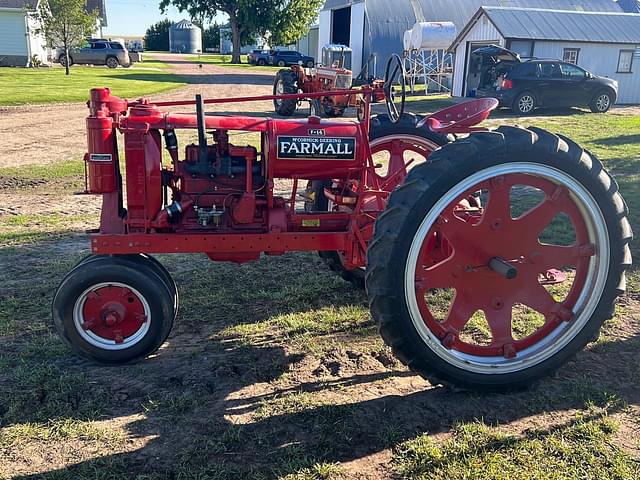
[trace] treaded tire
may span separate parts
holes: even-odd
[[[298,79],[295,73],[289,69],[281,69],[276,75],[273,88],[273,94],[277,95],[278,84],[282,81],[283,94],[294,94],[298,93],[298,84],[297,86]],[[295,113],[297,106],[297,102],[294,98],[289,100],[273,100],[275,112],[279,115],[287,117],[291,116]]]
[[[441,148],[430,156],[430,162],[412,169],[405,182],[392,193],[386,209],[378,218],[373,239],[369,246],[366,282],[371,312],[385,341],[404,364],[434,384],[451,383],[467,389],[498,391],[524,388],[562,366],[597,336],[604,321],[613,317],[615,299],[625,291],[625,271],[631,264],[630,242],[632,237],[626,204],[618,191],[618,185],[595,157],[567,138],[536,128],[501,127],[497,131],[476,133]],[[587,188],[601,210],[609,240],[609,261],[603,289],[593,313],[575,335],[570,338],[564,347],[537,363],[509,373],[484,374],[457,367],[438,356],[418,332],[411,319],[405,295],[405,271],[408,253],[415,235],[423,219],[441,197],[470,175],[493,166],[507,164],[516,161],[548,166],[562,171]]]
[[[129,259],[109,256],[98,256],[94,258],[88,258],[82,261],[67,274],[56,291],[52,306],[53,325],[63,340],[78,355],[101,363],[112,364],[128,363],[142,359],[156,351],[167,338],[173,325],[174,313],[173,300],[164,279],[147,263],[135,262]],[[122,283],[137,290],[144,298],[149,305],[151,317],[150,326],[142,338],[130,347],[118,350],[109,350],[93,345],[80,335],[75,325],[73,312],[76,302],[85,290],[93,285],[111,282]]]
[[[111,69],[114,69],[118,67],[119,66],[119,62],[117,58],[115,57],[108,57],[106,60],[106,66]]]
[[[614,104],[616,100],[615,95],[610,89],[605,89],[600,91],[596,94],[592,100],[589,105],[591,112],[596,113],[607,113]],[[606,104],[606,108],[600,107],[598,103],[600,97],[605,95],[608,97],[608,103]]]
[[[535,97],[531,92],[526,91],[519,94],[514,101],[511,108],[513,112],[519,115],[529,115],[533,114],[536,108],[536,101]],[[523,97],[527,96],[532,98],[533,103],[530,110],[526,111],[521,110],[521,107],[520,103]]]
[[[423,117],[410,113],[405,113],[397,123],[393,123],[386,114],[373,116],[370,125],[370,141],[392,135],[408,135],[419,136],[438,145],[443,145],[450,141],[448,137],[431,132],[428,128],[417,128],[416,126]],[[364,288],[365,273],[363,269],[345,270],[339,253],[334,251],[317,252],[330,269],[338,274],[345,280],[360,288]],[[305,204],[305,211],[328,211],[329,207],[328,200],[324,194],[324,188],[331,185],[331,180],[317,180],[309,182],[306,196],[314,200]]]

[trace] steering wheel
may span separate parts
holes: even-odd
[[[400,119],[404,112],[406,99],[406,76],[403,62],[399,55],[393,54],[388,60],[385,71],[383,88],[386,104],[390,119],[393,123],[397,123]],[[398,82],[399,91],[396,91],[394,83]],[[399,95],[399,106],[395,103]]]

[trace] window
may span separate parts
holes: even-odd
[[[539,63],[527,62],[521,65],[520,67],[515,70],[513,76],[523,78],[528,78],[537,77],[539,69]]]
[[[617,73],[632,73],[632,69],[634,50],[621,50],[619,54]]]
[[[95,42],[97,43],[92,43],[91,46],[92,49],[106,49],[106,44],[104,43],[99,43]]]
[[[529,58],[533,57],[534,47],[534,41],[530,40],[512,40],[509,45],[508,49],[515,52],[519,54],[521,58]]]
[[[125,48],[119,43],[114,42],[109,44],[111,49],[119,50],[123,50]]]
[[[564,51],[563,57],[563,61],[569,63],[576,65],[578,64],[578,60],[579,54],[580,49],[569,48],[565,48]]]
[[[560,66],[562,73],[562,77],[566,79],[577,80],[584,79],[586,75],[585,71],[573,65],[569,64],[561,64]]]
[[[562,78],[562,73],[558,64],[554,63],[541,63],[541,69],[540,78]]]

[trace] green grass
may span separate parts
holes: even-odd
[[[195,63],[212,64],[212,65],[239,68],[245,68],[268,71],[275,71],[281,68],[277,66],[258,66],[249,64],[246,55],[242,55],[240,64],[231,63],[231,55],[211,54],[204,54],[200,55],[195,54],[191,55],[184,55]]]
[[[48,180],[57,179],[74,176],[84,176],[85,161],[79,160],[71,160],[41,165],[28,165],[12,167],[6,167],[0,168],[0,177],[11,177],[25,179],[37,179]]]
[[[14,447],[35,441],[44,442],[55,442],[71,440],[99,441],[113,447],[124,442],[125,437],[122,431],[105,427],[93,421],[82,421],[70,418],[52,420],[42,423],[32,423],[16,424],[0,429],[0,447],[5,448]]]
[[[114,94],[124,98],[131,98],[168,91],[184,85],[184,80],[178,75],[161,70],[152,69],[148,66],[159,67],[158,61],[149,64],[136,64],[130,68],[109,69],[102,66],[72,66],[70,76],[66,76],[63,68],[58,67],[35,69],[9,68],[0,68],[0,105],[44,104],[58,102],[83,102],[87,100],[90,88],[105,86],[110,88]]]
[[[505,434],[480,422],[460,425],[453,429],[452,437],[440,443],[425,435],[397,446],[393,460],[402,478],[419,480],[434,479],[460,480],[465,479],[504,479],[557,480],[573,478],[584,478],[604,480],[622,480],[636,478],[640,475],[640,464],[612,443],[612,437],[617,427],[613,420],[604,417],[595,419],[577,419],[574,423],[555,429],[527,432],[521,436]]]

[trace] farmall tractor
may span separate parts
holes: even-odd
[[[597,336],[602,323],[613,315],[615,298],[625,290],[625,269],[632,263],[628,245],[632,236],[625,205],[615,182],[595,157],[569,139],[540,129],[503,126],[491,131],[474,127],[498,105],[488,98],[460,104],[422,119],[403,112],[404,77],[400,59],[395,56],[387,66],[384,87],[348,91],[348,95],[361,95],[367,113],[361,122],[330,122],[314,116],[297,120],[205,115],[205,104],[272,99],[285,101],[303,98],[303,94],[153,103],[143,99],[129,102],[112,95],[108,88],[91,89],[87,125],[88,190],[103,197],[100,227],[90,236],[91,253],[65,276],[53,300],[53,320],[59,333],[75,352],[98,362],[125,363],[141,359],[156,351],[169,335],[178,309],[178,289],[169,274],[151,253],[205,253],[211,260],[243,263],[292,251],[320,251],[348,278],[365,278],[371,313],[386,343],[409,368],[433,382],[453,383],[466,388],[500,390],[521,387],[557,369]],[[230,144],[229,131],[259,132],[260,148]],[[371,96],[384,93],[389,114],[369,117]],[[186,129],[198,129],[198,142],[179,150],[178,134]],[[196,114],[168,113],[162,107],[196,105]],[[277,195],[273,187],[282,178],[293,184],[290,195]],[[301,182],[308,182],[305,209],[295,205]],[[124,135],[125,170],[121,172],[117,133]],[[304,95],[322,98],[325,92]]]
[[[275,78],[273,89],[273,94],[279,98],[274,99],[274,110],[279,115],[287,117],[292,116],[296,111],[299,105],[307,101],[309,105],[309,115],[314,116],[342,117],[348,107],[356,107],[358,120],[363,120],[365,113],[364,101],[362,93],[356,94],[348,93],[354,83],[359,86],[367,84],[372,88],[373,96],[372,100],[376,102],[385,100],[382,90],[383,81],[379,79],[358,77],[353,83],[352,71],[342,66],[342,60],[331,66],[319,66],[311,68],[307,68],[300,65],[292,65],[290,69],[280,69]],[[287,94],[310,94],[320,92],[332,92],[331,94],[311,97],[307,95],[303,97],[287,99],[281,96]]]

